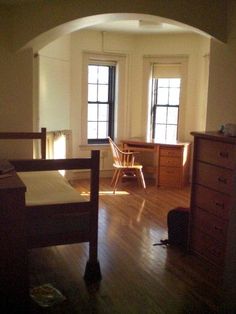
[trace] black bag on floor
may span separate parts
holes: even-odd
[[[167,216],[168,236],[168,244],[181,247],[185,249],[187,249],[188,241],[188,235],[189,215],[189,208],[178,207],[173,209],[168,212]]]
[[[189,217],[189,208],[179,207],[178,207],[169,211],[167,215],[168,238],[169,239],[162,240],[158,243],[154,244],[155,245],[167,245],[176,246],[185,249],[187,249],[188,243],[188,239]]]

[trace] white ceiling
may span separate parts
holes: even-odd
[[[155,20],[157,21],[149,20],[135,19],[131,20],[125,20],[109,22],[94,25],[88,28],[103,31],[124,32],[129,33],[139,34],[141,33],[145,34],[168,33],[182,33],[191,32],[192,30],[184,26],[179,26],[161,21]]]

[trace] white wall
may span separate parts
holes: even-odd
[[[236,102],[235,97],[236,67],[235,57],[236,55],[236,40],[231,40],[231,50],[228,49],[228,46],[213,39],[211,43],[210,71],[208,103],[207,114],[207,130],[214,130],[219,128],[221,124],[230,123],[236,123]]]
[[[0,129],[4,131],[7,130],[36,130],[38,121],[35,118],[35,107],[37,107],[38,95],[35,95],[35,87],[33,80],[33,67],[34,53],[63,34],[67,34],[72,31],[89,25],[117,19],[126,19],[135,15],[131,12],[136,12],[143,17],[144,14],[152,14],[151,18],[156,18],[156,16],[162,16],[188,24],[217,37],[219,39],[226,40],[226,4],[224,0],[217,1],[210,7],[205,0],[198,1],[198,3],[194,0],[183,2],[167,3],[163,7],[163,0],[158,0],[147,2],[133,1],[132,3],[124,0],[114,3],[110,1],[99,1],[89,0],[85,2],[79,2],[75,0],[69,2],[61,2],[58,6],[58,1],[53,0],[43,3],[41,1],[27,2],[23,2],[18,5],[0,5],[0,32],[1,36],[0,47],[0,71],[1,75],[0,84]],[[26,155],[26,147],[24,146],[20,154],[20,149],[16,150],[18,154]],[[0,152],[3,158],[6,151],[1,145]],[[214,96],[217,100],[218,91],[214,90]],[[23,52],[18,50],[26,47],[30,48]],[[32,150],[27,150],[27,154],[32,155]],[[210,122],[211,118],[210,113],[207,118]],[[231,13],[235,16],[235,12],[229,11]],[[126,92],[130,95],[130,90]],[[111,12],[115,14],[106,14]]]
[[[206,110],[206,96],[203,91],[203,87],[207,85],[207,72],[205,71],[206,65],[204,56],[209,53],[209,39],[198,35],[185,34],[181,35],[137,36],[136,43],[135,54],[133,60],[133,79],[134,85],[132,89],[133,93],[131,103],[132,107],[131,111],[135,112],[137,107],[139,108],[143,106],[142,110],[143,110],[135,120],[131,121],[133,136],[139,135],[141,131],[140,128],[144,114],[147,109],[145,103],[141,104],[141,92],[143,89],[143,70],[142,66],[143,62],[143,56],[147,56],[166,57],[167,60],[173,57],[184,57],[188,59],[185,87],[186,93],[183,98],[182,108],[180,108],[180,121],[179,140],[186,141],[190,139],[189,131],[196,130],[204,130],[204,122],[203,115]]]
[[[125,59],[123,79],[120,80],[120,87],[122,91],[118,104],[120,108],[118,112],[119,116],[117,128],[117,139],[145,136],[146,127],[144,118],[147,113],[147,102],[142,98],[145,87],[144,76],[144,57],[165,57],[166,59],[176,57],[183,57],[187,58],[186,88],[180,113],[181,117],[180,124],[179,139],[183,141],[191,140],[190,131],[204,130],[206,123],[206,102],[208,78],[208,61],[210,40],[199,35],[184,34],[174,35],[133,35],[93,31],[76,31],[70,35],[64,36],[39,51],[40,60],[39,64],[40,74],[39,103],[40,127],[45,126],[49,130],[58,130],[68,128],[72,128],[72,146],[73,156],[88,155],[90,150],[94,145],[85,145],[83,132],[86,127],[86,116],[84,112],[86,108],[86,89],[83,83],[85,72],[83,57],[88,53],[101,54],[105,53],[115,57],[120,56]],[[106,152],[110,150],[105,144],[102,148],[102,169],[111,169],[111,156]]]
[[[70,35],[66,35],[48,45],[40,51],[38,56],[39,78],[39,127],[46,127],[48,131],[53,131],[66,129],[70,129],[70,123],[71,87],[70,66],[71,68],[70,59]]]
[[[147,111],[147,103],[144,103],[142,95],[144,86],[143,77],[143,66],[144,56],[157,57],[163,56],[168,57],[184,56],[188,58],[186,93],[183,105],[185,109],[181,109],[182,121],[180,136],[181,140],[190,140],[190,131],[195,130],[204,130],[206,122],[205,118],[206,114],[206,94],[205,89],[208,83],[207,75],[207,71],[206,55],[209,55],[210,40],[198,35],[158,35],[146,36],[111,33],[107,32],[103,33],[95,31],[79,31],[72,34],[71,38],[72,52],[71,62],[72,66],[72,92],[71,123],[73,131],[77,140],[74,144],[78,147],[73,151],[78,154],[81,135],[81,109],[87,104],[83,102],[82,94],[83,64],[83,53],[86,52],[120,54],[126,56],[127,62],[127,81],[125,82],[126,88],[125,107],[128,108],[118,128],[122,129],[126,129],[126,133],[117,138],[145,136],[143,125],[145,122],[143,119],[143,113]]]

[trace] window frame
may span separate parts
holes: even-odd
[[[82,69],[77,68],[78,78],[78,86],[79,84],[77,95],[78,105],[76,113],[78,117],[77,132],[78,140],[74,139],[79,142],[79,149],[83,150],[90,149],[99,149],[101,145],[108,145],[108,143],[102,144],[88,144],[87,131],[88,100],[88,65],[92,62],[116,64],[116,92],[115,99],[114,122],[114,140],[118,141],[126,136],[124,134],[128,134],[130,126],[128,118],[130,114],[129,109],[127,96],[128,96],[127,84],[128,76],[128,63],[129,59],[127,55],[123,53],[113,53],[90,51],[85,50],[82,54]]]
[[[179,104],[177,105],[170,105],[169,102],[166,104],[158,104],[158,91],[159,87],[158,86],[158,82],[159,78],[152,78],[152,102],[151,107],[151,122],[152,120],[151,129],[152,139],[155,139],[155,134],[156,126],[159,125],[164,125],[165,127],[165,138],[161,139],[163,140],[168,140],[167,135],[167,129],[169,125],[173,125],[176,126],[176,136],[175,140],[177,140],[178,136],[179,126],[179,118],[180,104],[181,96],[182,82],[182,78],[180,77],[172,78],[174,77],[169,78],[167,77],[163,79],[170,79],[168,80],[175,79],[180,79],[180,84],[179,91],[180,89],[179,98]],[[158,109],[158,107],[166,108],[167,112],[166,123],[156,123],[156,112]],[[176,124],[170,123],[169,124],[167,120],[168,116],[168,109],[171,108],[176,108],[178,109],[177,118],[177,122]],[[171,88],[172,87],[168,86],[168,99],[169,97],[169,93]]]
[[[89,66],[107,66],[108,68],[108,98],[107,102],[101,101],[103,102],[96,100],[98,101],[87,101],[87,105],[88,107],[89,103],[96,104],[97,104],[97,108],[99,108],[99,104],[108,104],[108,135],[112,138],[114,138],[114,132],[115,124],[114,126],[115,112],[115,107],[116,85],[116,63],[112,64],[109,62],[100,61],[95,61],[97,62],[89,62],[88,67],[89,69]],[[108,138],[88,138],[88,136],[87,135],[87,140],[88,144],[101,144],[108,143]],[[101,85],[97,80],[96,84],[97,86]],[[87,119],[87,126],[88,128],[88,123],[89,121],[87,117]],[[95,122],[99,122],[98,117]],[[88,85],[92,83],[89,83],[88,81]]]
[[[178,136],[177,141],[181,141],[185,139],[185,132],[186,114],[185,114],[187,98],[186,99],[187,91],[188,68],[189,56],[185,55],[180,56],[172,55],[167,56],[165,55],[144,55],[143,58],[143,82],[142,109],[142,115],[144,122],[142,128],[142,133],[148,140],[152,141],[152,80],[153,64],[159,64],[164,65],[179,64],[181,67],[181,85],[180,102],[178,120]]]

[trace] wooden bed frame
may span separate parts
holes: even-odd
[[[101,280],[101,274],[100,267],[97,256],[98,228],[98,209],[99,187],[99,151],[91,151],[91,158],[58,159],[54,160],[39,159],[17,160],[9,160],[14,165],[16,173],[19,172],[56,170],[85,169],[90,169],[90,197],[81,202],[75,203],[55,204],[49,205],[25,206],[25,211],[26,233],[25,231],[27,249],[65,244],[89,242],[89,258],[85,268],[84,279],[88,282],[95,282]],[[46,151],[45,147],[46,141],[46,129],[42,129],[42,131],[37,133],[0,133],[0,139],[41,139],[43,143],[41,147],[42,151],[42,158],[46,157]],[[62,225],[66,222],[67,228],[62,228],[56,232],[50,232],[50,227],[44,235],[41,228],[41,233],[31,233],[35,225],[42,225],[53,226],[54,222],[58,225]],[[77,231],[74,224],[73,230],[68,229],[68,225],[76,220],[83,222],[78,225]],[[13,230],[15,222],[13,220],[13,226],[9,226],[9,233]],[[4,183],[3,180],[7,182],[8,178],[1,179],[1,187]]]
[[[7,140],[25,139],[26,140],[34,140],[38,139],[40,140],[41,152],[41,157],[42,159],[46,159],[46,128],[41,128],[41,132],[0,132],[0,139]]]

